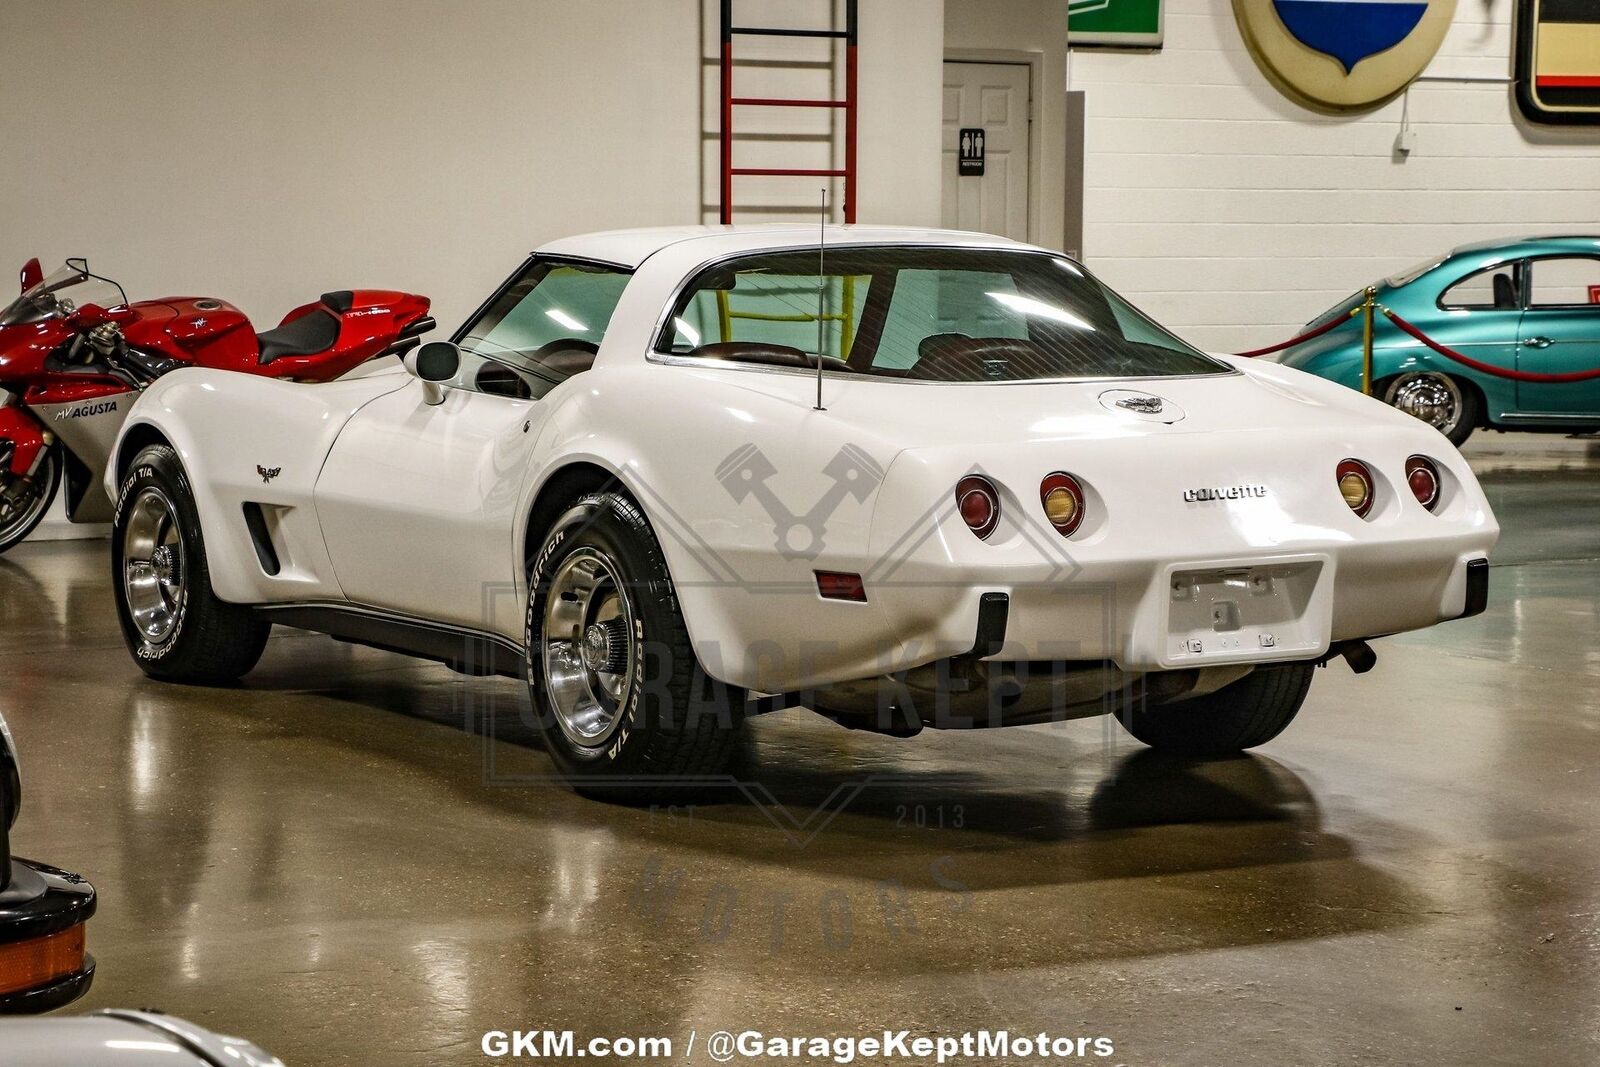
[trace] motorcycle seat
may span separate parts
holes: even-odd
[[[328,310],[318,308],[291,322],[257,335],[260,350],[259,363],[265,365],[285,356],[311,355],[325,351],[334,345],[339,335],[340,320]]]

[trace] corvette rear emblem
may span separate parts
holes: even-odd
[[[1183,496],[1185,502],[1199,502],[1267,497],[1268,493],[1267,487],[1257,484],[1244,484],[1227,487],[1203,487],[1185,490]]]
[[[1163,411],[1164,403],[1160,398],[1148,396],[1129,396],[1120,398],[1115,401],[1116,406],[1134,412],[1146,414],[1159,414]]]
[[[266,484],[281,473],[281,467],[267,468],[257,464],[256,470],[263,480],[263,484]]]

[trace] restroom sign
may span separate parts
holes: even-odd
[[[961,128],[959,132],[958,176],[983,176],[985,172],[985,153],[984,144],[985,134],[983,128]]]

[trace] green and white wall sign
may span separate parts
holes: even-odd
[[[1138,48],[1159,48],[1163,41],[1163,0],[1069,0],[1069,43],[1073,46],[1087,45]]]

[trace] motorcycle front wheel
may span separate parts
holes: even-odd
[[[63,470],[62,454],[59,448],[50,448],[35,473],[26,486],[19,486],[20,479],[8,472],[0,473],[0,554],[23,541],[37,526],[48,511],[57,493]]]

